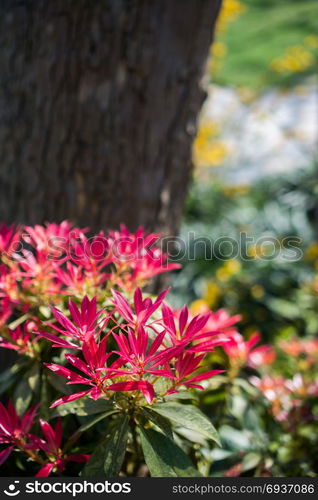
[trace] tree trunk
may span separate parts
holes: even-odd
[[[96,229],[114,227],[124,222],[133,230],[140,224],[151,230],[161,230],[168,234],[176,234],[179,225],[185,194],[191,171],[191,148],[196,129],[196,118],[205,95],[200,84],[221,0],[0,0],[0,60],[1,64],[0,89],[0,179],[0,220],[7,222],[37,223],[69,219],[78,224]]]

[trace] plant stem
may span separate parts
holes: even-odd
[[[24,452],[30,456],[34,461],[41,465],[45,465],[46,463],[42,458],[33,451],[29,449],[23,448],[22,448]]]

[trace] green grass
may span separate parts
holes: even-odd
[[[294,84],[303,74],[286,75],[276,74],[270,69],[269,64],[273,59],[281,56],[288,47],[295,45],[303,45],[305,37],[309,35],[318,34],[318,0],[245,0],[244,2],[247,8],[245,12],[230,24],[225,34],[218,39],[227,45],[228,53],[222,61],[220,69],[213,79],[216,83],[224,85],[241,86],[259,90],[269,85],[285,85]],[[315,70],[311,68],[306,74],[312,74]]]

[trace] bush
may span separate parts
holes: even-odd
[[[42,226],[15,228],[2,225],[0,231],[1,270],[0,279],[0,307],[1,347],[15,352],[16,359],[0,376],[3,401],[0,405],[0,459],[3,475],[47,476],[51,474],[70,476],[125,476],[276,475],[314,475],[316,457],[311,451],[317,439],[314,431],[318,386],[315,375],[318,347],[315,340],[294,341],[287,344],[257,346],[261,336],[255,331],[247,340],[236,330],[240,315],[231,316],[223,309],[213,312],[203,305],[197,314],[185,307],[175,310],[166,303],[167,289],[156,297],[142,290],[153,276],[180,266],[169,262],[158,245],[158,234],[146,235],[141,228],[133,235],[125,228],[89,238],[85,231],[64,222]],[[295,352],[302,352],[302,364],[295,356]]]

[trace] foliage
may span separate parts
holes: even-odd
[[[232,333],[231,340],[211,354],[211,362],[222,364],[226,372],[207,382],[205,392],[198,396],[198,404],[207,415],[213,415],[213,422],[219,432],[222,448],[202,448],[208,474],[215,475],[316,476],[318,469],[316,454],[317,440],[318,349],[317,288],[317,169],[313,168],[295,172],[287,178],[272,177],[250,186],[229,187],[216,182],[210,185],[195,184],[190,192],[182,235],[187,244],[182,271],[175,277],[173,300],[175,305],[184,300],[191,301],[190,309],[193,314],[202,313],[211,308],[226,307],[231,314],[241,313],[240,333]],[[261,336],[258,332],[268,344],[257,346]],[[245,246],[242,234],[252,239]],[[216,241],[230,242],[220,247]]]
[[[184,301],[193,302],[192,309],[198,312],[202,301],[210,307],[225,307],[233,313],[239,312],[242,316],[241,327],[247,335],[254,330],[261,329],[264,338],[271,341],[279,335],[295,335],[316,334],[318,326],[316,310],[317,306],[317,281],[316,204],[318,184],[316,168],[291,173],[288,178],[274,177],[255,183],[252,188],[245,186],[229,187],[215,182],[209,186],[198,183],[193,187],[188,200],[187,213],[182,234],[183,239],[189,242],[186,249],[183,269],[174,282],[174,304]]]
[[[16,352],[16,362],[0,375],[3,401],[0,405],[0,460],[6,473],[45,476],[52,474],[80,474],[84,476],[115,476],[119,474],[137,475],[145,464],[152,475],[200,475],[193,452],[195,437],[184,439],[180,436],[179,427],[203,436],[205,442],[219,444],[218,435],[210,419],[204,415],[186,390],[203,389],[202,382],[223,372],[222,367],[212,370],[208,358],[215,347],[227,341],[229,324],[233,325],[239,318],[210,312],[193,316],[185,305],[181,310],[173,310],[165,301],[168,289],[155,298],[141,291],[151,277],[180,266],[167,260],[159,245],[159,234],[146,235],[141,228],[131,234],[124,225],[120,231],[101,232],[91,238],[82,230],[65,221],[60,224],[16,228],[2,225],[0,229],[1,258],[0,303],[1,347]]]
[[[1,297],[0,301],[1,347],[16,353],[16,361],[1,373],[0,431],[2,475],[50,475],[100,477],[148,475],[157,476],[314,475],[318,472],[314,448],[317,444],[317,376],[318,344],[314,336],[285,340],[279,335],[273,344],[262,344],[259,332],[239,333],[237,323],[242,320],[240,314],[230,315],[224,308],[214,311],[203,300],[174,310],[166,301],[167,289],[157,297],[141,291],[151,276],[180,266],[168,262],[160,249],[157,235],[146,235],[141,229],[132,234],[123,226],[119,232],[100,233],[90,240],[82,230],[64,223],[22,228],[1,226]],[[229,272],[239,273],[240,268],[227,263]]]
[[[245,0],[239,1],[225,0],[223,10],[220,17],[220,28],[217,32],[217,43],[212,51],[213,58],[211,64],[211,69],[213,81],[222,85],[231,85],[248,88],[258,91],[269,85],[285,86],[297,83],[300,76],[315,74],[318,54],[316,33],[317,29],[316,20],[318,13],[318,5],[316,1],[310,0],[297,1],[293,0]]]

